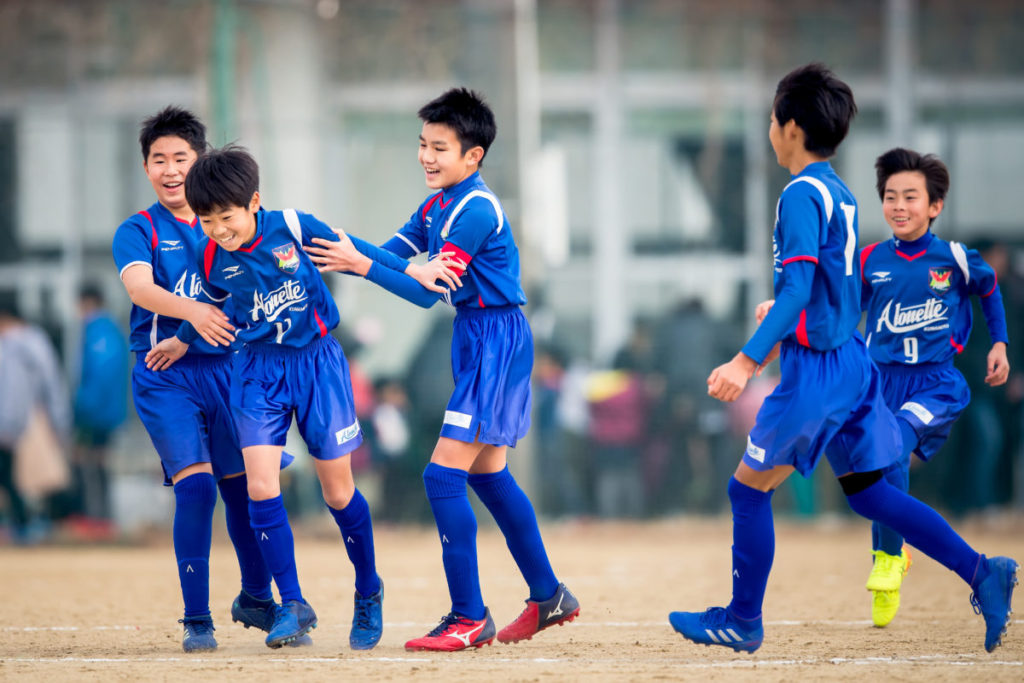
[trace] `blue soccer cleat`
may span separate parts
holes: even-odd
[[[295,600],[289,600],[278,606],[276,610],[274,623],[265,641],[268,647],[278,648],[296,641],[317,626],[317,618],[313,609],[308,603]]]
[[[254,627],[268,633],[273,626],[278,605],[273,599],[261,600],[253,597],[243,590],[235,599],[231,608],[231,615],[234,622],[241,623],[246,629]],[[314,643],[309,635],[305,634],[286,644],[292,647],[310,646]]]
[[[970,599],[975,613],[983,615],[986,626],[985,648],[989,653],[999,646],[1010,622],[1012,593],[1017,582],[1018,563],[1009,557],[985,558],[987,575],[978,585]]]
[[[233,621],[240,623],[246,628],[254,627],[268,633],[273,626],[278,605],[273,599],[261,600],[253,597],[243,590],[233,602],[230,612]]]
[[[668,618],[673,628],[687,639],[706,646],[717,645],[729,647],[738,652],[742,651],[752,653],[760,647],[763,641],[763,630],[761,619],[751,620],[741,620],[732,615],[725,607],[712,607],[703,612],[671,612]]]
[[[370,650],[381,640],[383,626],[382,617],[383,584],[381,580],[379,590],[373,595],[366,597],[361,596],[357,590],[355,593],[352,626],[350,633],[350,648],[354,650]]]
[[[183,619],[178,621],[184,625],[184,631],[182,645],[185,652],[215,651],[218,645],[213,633],[215,629],[211,617],[196,619]]]

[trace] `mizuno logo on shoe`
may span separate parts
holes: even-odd
[[[481,631],[486,624],[486,620],[482,620],[481,623],[471,630],[464,633],[453,632],[445,635],[455,638],[463,643],[467,648],[470,644],[470,640],[477,632]]]
[[[546,618],[546,620],[550,620],[554,616],[563,614],[562,605],[565,596],[565,592],[561,592],[558,603],[549,613]]]

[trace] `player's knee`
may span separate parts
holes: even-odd
[[[341,481],[321,482],[321,486],[324,499],[327,505],[337,510],[341,510],[348,506],[354,495],[355,491],[355,483],[350,477],[347,481]]]
[[[849,497],[865,490],[883,478],[883,470],[874,470],[869,472],[857,472],[842,476],[838,480],[845,495]]]
[[[256,501],[267,500],[274,498],[280,495],[280,481],[272,478],[249,477],[247,484],[248,497],[252,500]]]

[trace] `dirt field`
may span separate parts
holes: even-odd
[[[612,524],[545,525],[546,540],[557,572],[582,601],[582,616],[573,623],[544,633],[531,641],[451,654],[406,653],[403,642],[430,629],[449,605],[433,530],[377,528],[378,564],[385,583],[385,629],[382,643],[371,652],[355,653],[346,646],[352,594],[351,566],[339,545],[319,526],[298,532],[298,567],[305,595],[320,615],[312,648],[270,650],[263,645],[261,633],[231,623],[227,607],[237,591],[237,568],[228,542],[218,537],[213,548],[211,593],[219,651],[187,657],[180,647],[180,599],[169,536],[134,547],[90,547],[0,548],[0,583],[8,588],[0,606],[0,680],[267,680],[444,680],[448,681],[659,680],[859,680],[884,676],[898,680],[959,681],[1024,681],[1024,629],[1019,618],[994,654],[983,652],[983,621],[968,604],[969,589],[955,576],[918,552],[904,588],[902,611],[884,631],[870,626],[870,598],[863,585],[870,567],[867,526],[844,521],[803,525],[779,521],[776,558],[765,607],[766,641],[753,656],[693,645],[672,632],[665,617],[673,609],[695,610],[728,601],[731,531],[728,520],[681,519],[642,525]],[[492,526],[480,531],[480,562],[484,595],[499,628],[519,614],[526,591],[500,536]],[[960,526],[968,540],[982,551],[1024,558],[1024,519]]]

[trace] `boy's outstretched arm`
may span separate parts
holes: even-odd
[[[426,266],[411,268],[415,265],[365,241],[335,229],[340,238],[336,241],[319,238],[311,239],[315,246],[303,247],[321,272],[334,271],[360,275],[399,296],[421,307],[429,308],[451,289],[461,286],[461,281],[453,270],[447,266],[449,262],[454,263],[449,257],[443,255]],[[411,273],[419,274],[423,279],[415,277]],[[437,284],[438,278],[445,284]]]
[[[154,282],[151,267],[143,265],[136,265],[125,270],[122,276],[123,283],[133,303],[154,313],[186,321],[192,324],[198,334],[213,346],[228,345],[234,341],[234,327],[229,321],[227,315],[215,305],[194,300],[174,294]]]

